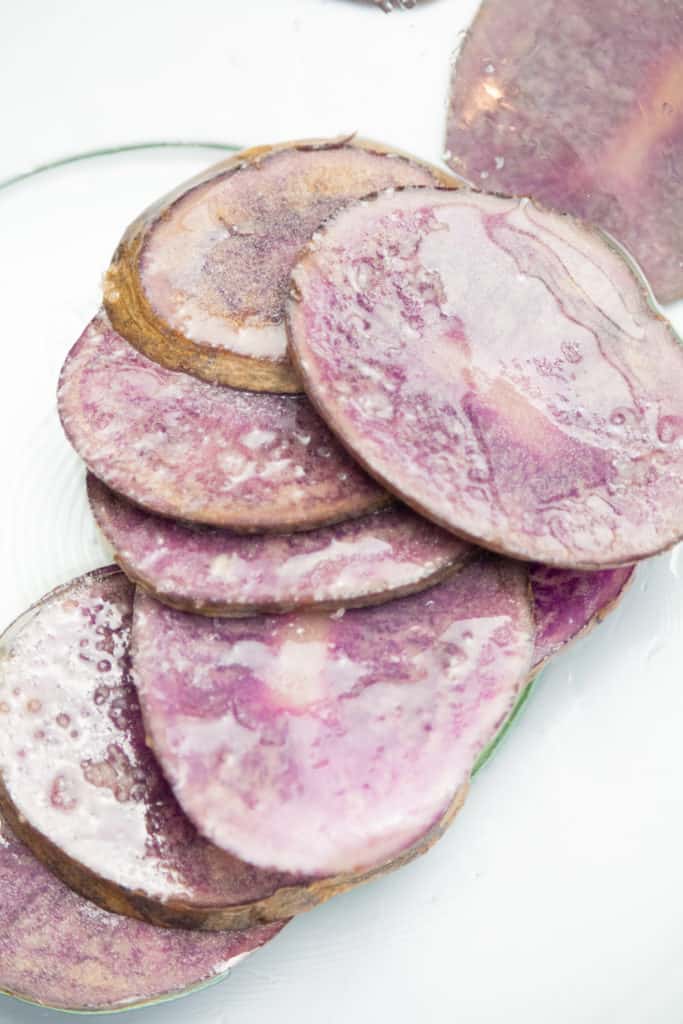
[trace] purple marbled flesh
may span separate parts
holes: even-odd
[[[265,872],[243,863],[204,840],[181,811],[146,743],[139,703],[129,675],[128,648],[134,589],[120,570],[110,569],[83,576],[49,596],[14,624],[0,642],[0,770],[5,788],[17,812],[67,857],[77,861],[100,878],[160,902],[179,901],[188,906],[219,907],[234,905],[265,897],[291,880],[281,874]]]
[[[609,570],[590,572],[556,569],[537,564],[530,569],[536,627],[534,665],[539,666],[608,612],[621,595],[631,580],[634,570],[633,566]]]
[[[526,568],[511,562],[484,558],[426,592],[375,607],[328,614],[316,612],[246,619],[210,619],[173,610],[137,591],[132,646],[134,676],[154,748],[183,808],[209,839],[252,863],[318,877],[378,866],[413,844],[442,816],[458,789],[466,782],[477,757],[507,718],[529,673],[533,648],[533,628]]]
[[[431,170],[402,156],[371,152],[350,143],[329,148],[283,148],[249,159],[184,192],[151,224],[137,267],[146,298],[157,316],[179,333],[198,343],[258,358],[281,360],[286,356],[286,336],[282,313],[291,269],[298,253],[319,225],[348,201],[388,187],[436,184]]]
[[[447,129],[447,158],[454,170],[479,188],[510,194],[529,195],[554,208],[574,213],[607,229],[633,253],[648,276],[659,299],[664,302],[683,296],[683,6],[680,1],[620,0],[485,0],[464,42],[454,71]]]
[[[380,481],[434,521],[484,546],[524,559],[570,568],[602,568],[632,562],[672,545],[683,533],[683,350],[668,324],[653,312],[629,267],[601,236],[567,217],[537,209],[531,202],[473,193],[415,189],[353,204],[319,231],[296,267],[288,312],[292,347],[309,396],[350,450]]]
[[[160,928],[107,912],[76,895],[46,869],[13,834],[0,817],[0,991],[36,1003],[64,1010],[101,1011],[122,1009],[183,994],[222,975],[235,963],[273,937],[282,926],[268,925],[247,930],[209,934]]]
[[[471,546],[399,505],[331,527],[289,535],[240,535],[217,529],[198,529],[145,512],[116,495],[93,476],[88,475],[88,496],[97,524],[129,577],[166,603],[192,611],[240,615],[320,605],[335,607],[373,603],[387,593],[423,589],[455,566],[463,563],[474,551]]]
[[[58,400],[62,424],[72,445],[98,478],[136,504],[162,515],[249,532],[309,528],[371,511],[384,501],[382,491],[341,448],[304,397],[247,393],[203,382],[191,376],[163,368],[142,355],[115,332],[102,315],[91,322],[66,359],[60,378]]]

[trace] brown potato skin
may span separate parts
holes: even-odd
[[[300,140],[250,148],[214,165],[152,204],[128,227],[115,252],[104,281],[104,306],[114,329],[142,353],[153,361],[170,369],[186,372],[206,381],[249,391],[295,394],[304,392],[300,376],[289,360],[278,361],[241,355],[189,340],[158,317],[145,297],[138,274],[138,261],[148,233],[156,220],[164,216],[179,197],[219,175],[234,173],[245,164],[258,162],[265,157],[287,149],[316,150],[351,146],[379,154],[396,154],[427,168],[441,187],[458,188],[462,184],[449,173],[401,151],[352,136],[333,139]]]
[[[278,889],[271,896],[249,903],[223,907],[205,907],[191,906],[179,901],[159,902],[139,891],[122,887],[102,879],[78,861],[67,856],[40,832],[31,826],[17,811],[0,778],[0,809],[12,830],[31,852],[71,889],[110,912],[135,918],[157,926],[202,931],[217,931],[248,928],[255,925],[283,921],[314,908],[333,897],[399,868],[429,850],[445,832],[464,803],[468,790],[468,782],[459,788],[442,817],[414,844],[387,862],[369,870],[310,880]]]

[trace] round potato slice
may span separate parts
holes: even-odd
[[[134,503],[160,515],[246,532],[286,532],[310,529],[367,513],[387,503],[389,497],[343,450],[303,396],[258,395],[206,383],[186,374],[171,371],[147,359],[114,331],[104,316],[98,316],[90,323],[70,353],[61,372],[58,399],[60,417],[70,443],[97,477]]]
[[[121,498],[90,474],[87,481],[89,501],[97,524],[128,577],[167,605],[202,614],[236,616],[311,607],[327,610],[378,603],[431,586],[462,565],[477,550],[399,504],[332,527],[289,535],[240,535],[220,529],[199,529],[145,512]]]
[[[569,218],[537,208],[530,202],[471,192],[408,189],[352,204],[317,233],[296,267],[288,310],[292,351],[314,404],[357,459],[379,480],[422,513],[461,536],[515,557],[567,568],[594,569],[630,563],[673,545],[683,534],[683,350],[668,324],[651,308],[641,280],[601,235]]]
[[[681,71],[683,24],[681,1],[660,3],[644,0],[608,3],[589,0],[485,0],[466,35],[454,69],[447,126],[447,158],[453,169],[472,183],[487,190],[534,197],[547,206],[579,216],[608,230],[635,255],[662,303],[683,297],[683,75]]]
[[[299,251],[323,221],[348,201],[389,186],[457,184],[448,174],[408,156],[371,142],[344,138],[286,143],[249,149],[215,166],[183,185],[145,211],[127,230],[115,254],[105,282],[104,303],[115,329],[148,357],[172,369],[184,370],[206,380],[242,389],[293,393],[303,389],[287,357],[283,309],[291,268]]]
[[[569,643],[602,621],[617,604],[631,581],[635,570],[633,566],[606,570],[589,572],[555,569],[541,564],[530,567],[530,576],[534,601],[534,611],[536,622],[536,636],[534,666],[541,669],[553,655],[558,653]]]
[[[186,813],[212,842],[257,865],[325,879],[333,875],[345,888],[422,850],[425,837],[443,829],[462,800],[477,757],[503,726],[526,683],[532,661],[534,632],[526,567],[514,563],[484,557],[428,591],[379,606],[329,614],[314,612],[240,620],[209,619],[170,609],[138,590],[136,597],[132,644],[133,672],[150,738],[164,771]]]
[[[26,1001],[59,1010],[81,1012],[108,1012],[134,1008],[187,994],[225,975],[232,966],[276,935],[283,925],[265,925],[245,931],[232,931],[209,935],[152,926],[132,919],[107,912],[73,893],[21,844],[4,820],[0,819],[0,992]]]
[[[238,860],[201,838],[179,807],[147,745],[137,695],[130,680],[128,646],[134,589],[122,572],[113,567],[80,578],[50,594],[15,623],[0,641],[0,806],[15,833],[71,887],[109,910],[141,917],[156,924],[211,930],[243,926],[278,916],[277,891],[295,880],[284,874],[259,870]]]

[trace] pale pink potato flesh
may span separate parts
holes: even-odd
[[[538,209],[532,203],[466,191],[406,190],[349,206],[318,233],[292,275],[295,293],[288,306],[291,347],[310,398],[342,441],[376,478],[434,521],[482,545],[517,557],[569,568],[599,568],[632,562],[672,545],[683,533],[683,350],[668,324],[654,313],[629,265],[596,233],[566,217]]]
[[[249,532],[306,529],[366,513],[386,502],[383,492],[346,454],[304,397],[248,393],[204,382],[153,363],[112,330],[105,316],[94,317],[69,354],[61,372],[58,396],[59,413],[68,439],[93,473],[110,487],[141,506],[162,515]]]
[[[318,605],[335,606],[372,603],[396,591],[422,589],[470,556],[473,547],[397,504],[367,516],[318,530],[286,535],[241,535],[218,529],[197,530],[188,525],[148,513],[115,494],[92,475],[88,476],[88,493],[95,520],[126,573],[165,603],[190,610],[240,615],[256,611],[273,611]]]
[[[633,253],[647,275],[658,298],[664,303],[683,296],[683,21],[680,2],[664,3],[640,0],[485,0],[465,39],[454,69],[447,128],[447,159],[453,169],[472,184],[492,192],[532,196],[547,205],[583,217],[609,231]]]
[[[137,590],[132,641],[133,673],[153,747],[184,810],[210,840],[254,864],[321,877],[364,870],[383,864],[412,845],[441,818],[483,750],[505,722],[527,680],[532,660],[534,633],[526,569],[514,563],[489,558],[469,564],[446,581],[425,592],[371,608],[328,614],[313,612],[245,619],[210,619],[170,609]]]
[[[286,335],[282,314],[291,269],[301,248],[323,221],[346,202],[388,187],[435,184],[435,178],[428,168],[397,154],[385,155],[347,144],[329,148],[288,148],[272,152],[222,173],[178,197],[148,229],[137,267],[143,292],[154,313],[170,327],[195,343],[227,350],[239,355],[278,361],[286,360]]]

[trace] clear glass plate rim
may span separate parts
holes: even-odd
[[[237,152],[244,147],[230,143],[223,143],[212,140],[151,140],[139,142],[122,143],[66,155],[44,163],[39,164],[29,169],[0,180],[0,192],[45,173],[70,165],[90,160],[134,152],[177,148],[182,149],[195,149],[214,150],[220,152]]]

